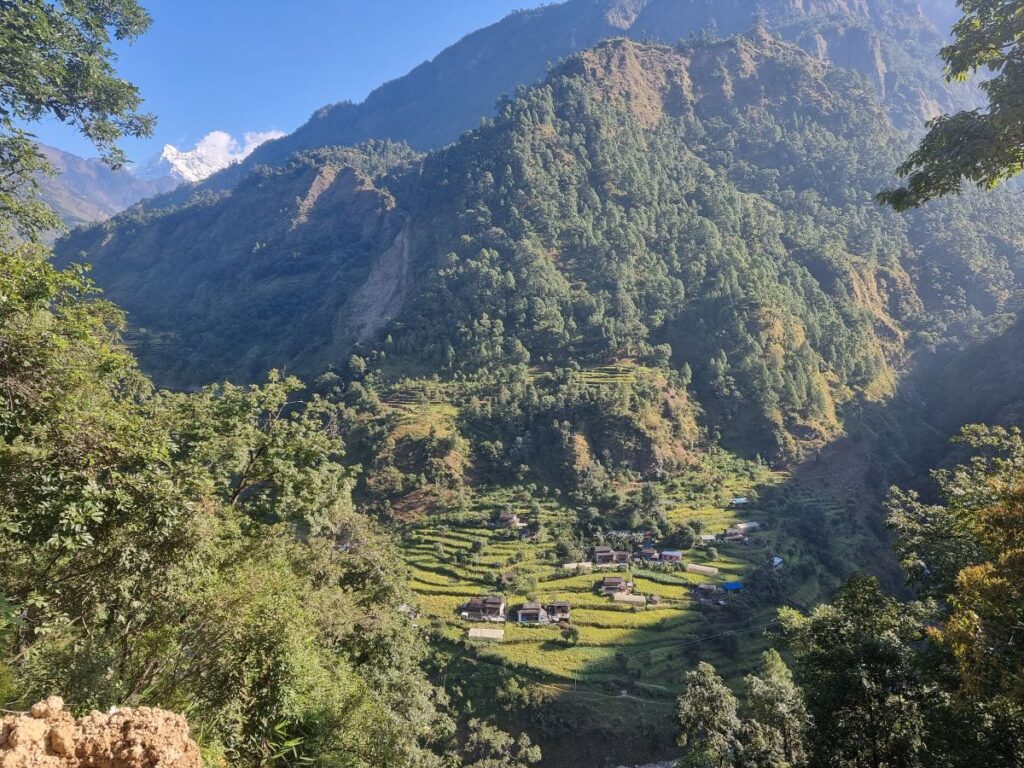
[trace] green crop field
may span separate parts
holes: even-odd
[[[558,535],[572,528],[574,513],[551,498],[526,498],[527,491],[505,488],[479,491],[467,511],[458,516],[438,515],[406,527],[403,550],[422,625],[430,627],[438,641],[459,649],[459,655],[502,666],[533,686],[571,686],[577,695],[617,693],[652,700],[669,700],[678,694],[684,673],[702,658],[716,663],[727,677],[739,678],[756,663],[758,650],[768,645],[765,630],[774,621],[777,605],[756,605],[742,595],[724,600],[745,600],[742,611],[701,607],[691,594],[697,583],[741,581],[766,568],[768,554],[789,549],[787,564],[795,546],[783,531],[785,521],[776,513],[769,522],[756,507],[742,510],[726,509],[732,494],[757,494],[786,483],[786,476],[729,456],[719,456],[712,471],[705,467],[661,484],[671,522],[699,521],[705,533],[719,533],[734,523],[757,519],[764,527],[752,536],[750,545],[715,542],[711,557],[700,547],[685,551],[684,561],[717,567],[717,577],[686,573],[681,565],[650,565],[637,562],[620,572],[635,584],[635,592],[659,600],[637,609],[596,593],[593,585],[604,575],[621,571],[566,572],[554,552]],[[509,608],[503,643],[470,643],[465,637],[472,626],[497,626],[461,620],[458,609],[471,597],[503,593]],[[572,623],[580,632],[571,643],[558,626],[519,626],[514,613],[521,604],[532,599],[543,601],[566,600],[572,604]],[[529,526],[530,535],[490,524],[497,510],[510,508]],[[815,577],[793,585],[794,593],[806,599],[822,587]]]

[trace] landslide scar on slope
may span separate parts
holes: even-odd
[[[338,331],[344,331],[347,324],[351,335],[359,341],[367,340],[383,327],[389,318],[394,316],[402,306],[408,291],[408,280],[411,255],[411,238],[408,222],[397,235],[391,247],[377,259],[365,283],[355,292],[342,313]],[[344,333],[337,333],[335,337],[342,337]]]

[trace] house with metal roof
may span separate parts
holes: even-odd
[[[633,584],[627,581],[624,577],[618,576],[607,576],[597,582],[596,586],[599,592],[606,595],[612,595],[622,593],[628,593],[632,591]]]
[[[461,614],[462,618],[473,621],[505,622],[507,606],[504,596],[493,595],[483,597],[473,597],[462,607]]]
[[[538,602],[526,602],[517,612],[517,619],[519,624],[546,624],[550,622],[549,616],[544,607]]]

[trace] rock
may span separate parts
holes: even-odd
[[[37,742],[42,742],[48,730],[45,720],[29,718],[22,718],[12,728],[8,737],[7,746],[12,749],[25,748],[30,748]]]
[[[44,719],[51,715],[63,710],[64,702],[62,698],[58,696],[51,696],[42,702],[38,702],[31,707],[30,713],[33,718]]]
[[[74,734],[74,728],[68,725],[61,725],[51,730],[50,735],[50,744],[53,751],[60,755],[71,756],[75,755]]]
[[[186,720],[177,714],[154,708],[120,709],[107,714],[95,712],[76,720],[65,710],[63,700],[52,697],[33,706],[28,714],[0,717],[0,768],[201,768],[202,763],[197,745],[191,738]]]

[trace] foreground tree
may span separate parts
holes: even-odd
[[[20,708],[45,695],[61,693],[76,710],[127,704],[158,705],[185,712],[212,765],[318,764],[348,768],[440,765],[454,733],[441,699],[422,673],[423,640],[398,609],[409,597],[388,540],[352,508],[334,406],[304,396],[299,382],[272,374],[266,386],[218,386],[191,395],[156,393],[120,340],[124,316],[98,297],[81,269],[56,270],[35,238],[56,221],[34,196],[33,174],[42,166],[28,135],[14,124],[50,115],[79,127],[114,164],[118,161],[117,138],[145,133],[151,121],[138,113],[138,92],[114,74],[110,39],[131,39],[145,29],[149,17],[131,0],[44,3],[39,0],[0,3],[0,707]]]
[[[494,726],[473,718],[468,724],[468,734],[462,749],[462,764],[468,768],[527,768],[541,760],[540,748],[534,745],[526,734],[514,737]]]
[[[881,192],[878,199],[900,211],[918,206],[932,199],[959,192],[964,181],[985,189],[991,189],[1024,171],[1024,30],[1020,25],[1020,3],[1003,0],[957,0],[965,15],[953,28],[954,41],[939,53],[947,65],[947,80],[963,81],[979,70],[986,70],[992,76],[979,85],[988,99],[987,108],[942,116],[932,121],[919,146],[898,169],[899,176],[906,177],[906,186]]]
[[[903,605],[883,592],[874,578],[857,575],[839,590],[832,604],[815,608],[807,617],[790,608],[780,611],[784,634],[796,660],[799,678],[813,723],[810,738],[815,764],[844,766],[916,766],[924,763],[928,686],[920,679],[915,645],[924,639],[924,614],[916,605]]]
[[[761,754],[766,752],[778,758],[760,762],[780,766],[800,766],[806,763],[807,755],[805,742],[809,726],[809,717],[802,693],[795,683],[791,672],[776,650],[768,650],[763,655],[758,675],[748,675],[745,681],[746,705],[751,720],[760,726],[749,729],[752,735],[756,734]],[[748,737],[745,741],[751,744],[754,740]]]
[[[149,136],[155,119],[139,111],[142,101],[137,87],[117,76],[112,41],[135,41],[150,25],[149,15],[133,0],[97,0],[49,2],[42,0],[5,0],[0,3],[0,169],[0,236],[18,236],[30,239],[58,224],[56,217],[34,198],[35,175],[48,167],[34,145],[31,135],[19,125],[50,117],[72,125],[90,139],[106,160],[116,167],[125,161],[117,142],[125,136]]]
[[[891,492],[889,524],[897,532],[897,549],[915,582],[923,589],[943,600],[948,610],[943,622],[931,629],[931,636],[954,657],[961,694],[967,694],[967,702],[1003,723],[1004,743],[1024,757],[1024,652],[1020,641],[1024,634],[1024,441],[1018,429],[975,426],[965,428],[958,439],[976,454],[969,462],[952,470],[933,473],[943,503],[925,506],[914,493]]]
[[[678,699],[677,716],[680,729],[679,743],[685,750],[680,765],[689,768],[728,768],[733,765],[741,723],[738,714],[738,701],[710,664],[701,662],[694,671],[688,672],[685,678],[683,690]]]
[[[702,663],[686,676],[684,689],[678,700],[679,743],[686,749],[679,765],[700,768],[792,768],[806,764],[805,735],[808,728],[808,716],[801,693],[794,683],[792,675],[776,651],[764,653],[759,675],[750,675],[746,680],[745,719],[740,718],[738,701],[710,664]]]

